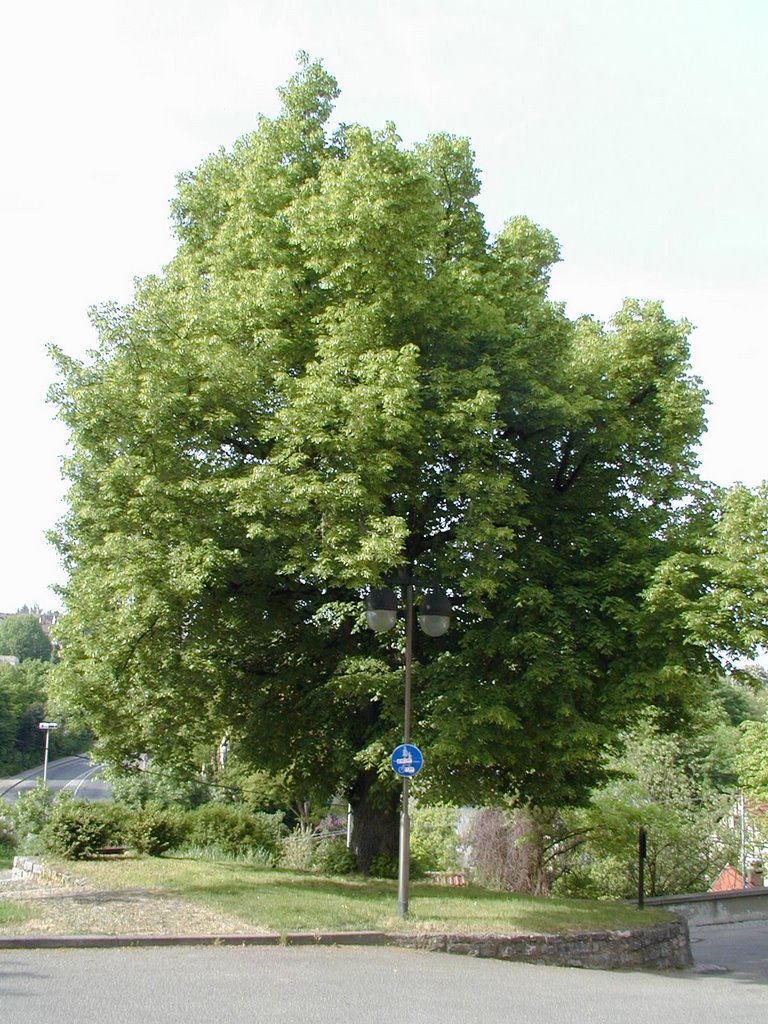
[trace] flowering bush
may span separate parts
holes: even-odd
[[[329,813],[318,822],[314,829],[314,833],[320,838],[332,837],[346,833],[346,823],[339,816]]]

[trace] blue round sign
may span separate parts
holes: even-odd
[[[412,744],[402,744],[395,748],[391,755],[390,762],[395,773],[404,778],[409,778],[414,776],[419,772],[423,765],[423,756],[419,748]]]

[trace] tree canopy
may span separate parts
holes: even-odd
[[[83,363],[54,350],[60,378],[52,393],[71,436],[69,508],[56,537],[67,570],[57,689],[94,727],[104,755],[118,760],[143,751],[165,760],[190,760],[196,747],[228,736],[254,765],[284,770],[299,783],[368,792],[376,780],[387,790],[386,754],[399,739],[402,719],[401,640],[369,634],[362,624],[361,593],[405,573],[451,592],[457,615],[446,638],[420,641],[414,680],[414,739],[426,753],[423,791],[477,800],[501,792],[550,803],[577,800],[600,778],[606,746],[649,703],[678,718],[695,699],[687,682],[721,652],[752,652],[766,637],[765,566],[748,594],[727,545],[740,545],[732,520],[764,506],[765,494],[728,500],[698,479],[696,449],[704,424],[705,393],[689,367],[689,323],[669,320],[659,303],[628,300],[608,325],[587,318],[572,322],[546,292],[559,247],[550,233],[518,215],[491,239],[476,203],[480,183],[469,141],[442,133],[407,149],[391,124],[376,131],[357,125],[328,126],[338,85],[320,63],[303,59],[282,94],[281,113],[179,178],[173,213],[179,248],[161,276],[138,280],[132,304],[93,312],[99,345]]]
[[[43,720],[56,720],[62,727],[51,733],[49,740],[51,758],[70,753],[80,753],[88,747],[89,737],[80,732],[68,730],[60,714],[61,708],[47,699],[51,665],[39,659],[29,658],[17,665],[0,664],[0,774],[5,775],[40,765],[43,759],[44,736],[37,726]]]
[[[0,619],[0,654],[14,656],[21,662],[28,659],[50,660],[52,653],[52,644],[40,624],[35,614],[18,613]]]

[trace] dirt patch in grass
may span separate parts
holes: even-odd
[[[6,906],[18,908],[17,913],[4,916],[0,905],[0,934],[25,936],[40,935],[196,935],[257,934],[260,930],[236,917],[168,895],[142,889],[103,890],[45,888],[15,889]]]

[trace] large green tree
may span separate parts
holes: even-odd
[[[407,150],[390,124],[378,132],[356,125],[327,128],[338,86],[321,65],[305,60],[282,93],[281,113],[181,178],[173,209],[179,250],[162,275],[139,281],[132,304],[94,313],[99,345],[84,363],[55,352],[61,379],[53,394],[71,434],[69,510],[57,535],[67,569],[59,690],[93,725],[104,755],[117,760],[139,752],[182,761],[226,734],[252,764],[286,771],[297,787],[345,788],[357,807],[355,842],[365,864],[374,848],[395,848],[387,812],[397,805],[385,758],[401,732],[402,639],[370,635],[361,624],[363,588],[406,574],[453,591],[457,616],[447,638],[421,642],[414,682],[414,737],[428,756],[422,789],[466,799],[513,791],[532,801],[575,801],[599,778],[605,745],[648,702],[681,714],[689,697],[678,682],[706,660],[709,642],[681,612],[710,586],[698,537],[716,530],[713,500],[696,478],[695,448],[703,427],[703,392],[688,365],[688,324],[669,321],[658,303],[628,302],[607,327],[590,319],[571,322],[547,294],[549,268],[559,255],[553,235],[518,216],[491,240],[475,201],[480,185],[468,141],[441,134]],[[683,551],[699,572],[683,593],[663,568]]]

